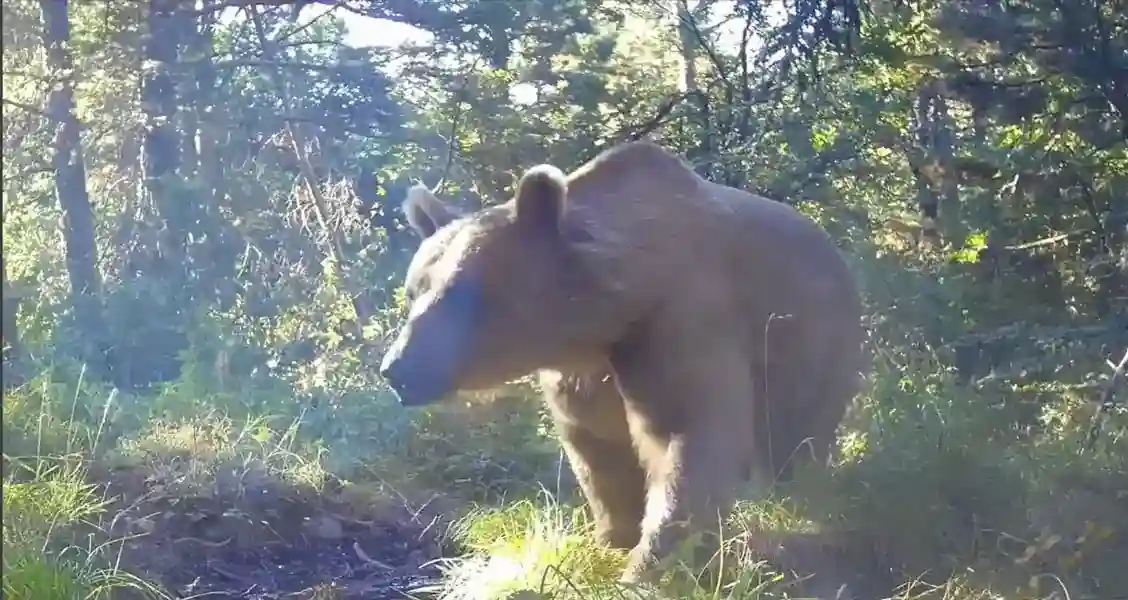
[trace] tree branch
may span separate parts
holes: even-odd
[[[57,120],[54,116],[49,114],[44,110],[34,106],[15,101],[5,98],[0,98],[0,102],[6,105],[21,109],[39,116],[53,121]]]
[[[1091,451],[1095,444],[1100,430],[1100,425],[1105,415],[1112,410],[1114,403],[1114,393],[1125,373],[1125,369],[1128,364],[1128,351],[1127,349],[1119,362],[1115,365],[1109,360],[1105,361],[1113,370],[1108,379],[1107,384],[1101,396],[1098,412],[1094,416],[1086,441],[1086,449]]]
[[[330,256],[339,268],[344,265],[344,242],[339,232],[329,226],[327,217],[328,211],[326,199],[318,186],[314,167],[306,150],[306,141],[299,128],[295,127],[292,121],[286,120],[285,128],[290,140],[308,192],[313,200],[314,212],[322,229],[328,234],[330,242],[329,247]],[[245,9],[253,22],[263,54],[269,57],[273,54],[273,46],[266,33],[261,17],[254,6]],[[355,294],[348,290],[351,299],[358,325],[357,329],[363,337],[363,324],[368,321],[371,314],[362,299],[361,294]],[[288,110],[291,103],[291,98],[285,82],[275,80],[284,107]]]

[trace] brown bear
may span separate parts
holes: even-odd
[[[514,197],[506,203],[468,214],[457,212],[421,185],[410,190],[403,209],[423,240],[406,273],[405,290],[411,313],[383,359],[381,373],[404,405],[427,405],[460,390],[487,389],[537,370],[566,453],[595,518],[599,539],[630,551],[623,581],[648,580],[656,560],[668,555],[686,534],[685,523],[697,530],[714,529],[730,507],[741,481],[750,477],[765,483],[790,473],[788,465],[800,455],[828,461],[835,442],[835,432],[859,386],[864,363],[860,297],[850,270],[827,233],[793,207],[703,179],[675,155],[650,142],[632,142],[609,149],[568,176],[549,164],[531,168],[521,177]]]

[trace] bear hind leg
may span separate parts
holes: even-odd
[[[793,478],[796,467],[805,463],[823,466],[832,460],[837,448],[837,428],[850,404],[860,390],[858,333],[854,330],[829,323],[806,330],[794,328],[777,331],[772,335],[790,340],[808,340],[802,344],[785,344],[771,347],[771,362],[764,366],[768,370],[758,373],[767,392],[757,402],[756,430],[758,463],[763,471],[769,474],[772,482],[787,482]]]
[[[859,375],[831,362],[829,367],[816,377],[811,377],[803,384],[795,386],[792,391],[793,395],[783,399],[786,403],[777,403],[774,408],[782,413],[780,421],[772,424],[774,434],[772,452],[779,482],[791,480],[797,467],[806,464],[824,469],[834,460],[838,449],[837,429],[859,389]]]

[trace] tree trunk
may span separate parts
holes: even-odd
[[[75,115],[73,63],[69,48],[70,28],[67,0],[40,0],[44,24],[44,39],[51,68],[59,81],[48,97],[48,114],[56,126],[53,148],[52,166],[55,174],[56,193],[63,215],[63,230],[67,269],[76,324],[84,342],[84,359],[96,365],[103,365],[104,322],[101,307],[101,280],[98,268],[94,213],[87,190],[79,124]]]
[[[921,213],[923,239],[937,247],[944,238],[950,238],[959,245],[963,240],[959,187],[954,164],[954,136],[951,131],[951,122],[946,102],[941,94],[942,81],[930,78],[919,90],[914,109],[914,120],[916,139],[908,159],[918,185],[918,203]]]
[[[145,52],[148,63],[142,87],[142,99],[146,117],[143,157],[147,189],[163,223],[159,245],[161,276],[166,279],[173,297],[173,304],[177,310],[184,309],[185,258],[186,224],[188,207],[183,182],[179,180],[181,157],[179,135],[176,128],[177,116],[177,95],[172,69],[178,57],[179,25],[176,0],[151,0],[148,21],[148,35]]]
[[[292,144],[292,148],[314,208],[314,213],[322,230],[328,233],[329,242],[327,250],[333,269],[341,269],[347,266],[344,239],[340,231],[329,225],[327,218],[328,211],[327,202],[319,187],[317,174],[308,151],[309,145],[300,127],[287,119],[285,129]],[[363,327],[370,321],[374,311],[369,305],[367,295],[350,289],[345,291],[351,299],[356,319],[356,329],[359,337],[363,338]],[[276,49],[268,38],[259,13],[252,8],[249,13],[254,24],[264,56],[270,60],[276,60]],[[291,106],[291,96],[285,81],[276,77],[275,81],[285,111]],[[350,283],[346,278],[343,285],[347,288]]]
[[[676,15],[680,46],[680,51],[683,61],[683,91],[697,112],[700,140],[696,147],[688,153],[688,157],[694,164],[695,168],[700,175],[710,179],[714,178],[715,151],[713,144],[711,112],[708,95],[699,87],[699,78],[696,61],[699,54],[701,42],[697,21],[699,13],[704,14],[706,6],[704,2],[698,3],[696,11],[689,6],[689,0],[677,0],[677,10]]]
[[[3,347],[2,364],[2,383],[4,389],[9,389],[21,383],[22,379],[21,361],[23,356],[18,328],[17,316],[21,297],[12,287],[8,279],[2,256],[0,256],[0,270],[2,277],[2,310],[2,343]]]
[[[192,297],[197,291],[189,276],[192,267],[187,248],[193,220],[193,199],[182,173],[182,138],[178,129],[179,119],[176,69],[185,19],[181,10],[192,7],[178,0],[149,0],[145,41],[141,97],[145,118],[141,157],[144,176],[144,196],[158,220],[155,242],[143,250],[145,254],[139,274],[143,279],[130,289],[129,305],[121,327],[115,331],[118,344],[114,359],[115,381],[120,387],[134,389],[174,378],[180,373],[180,352],[186,347]]]

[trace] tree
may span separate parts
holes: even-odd
[[[64,215],[63,232],[66,248],[66,263],[71,289],[71,301],[83,351],[82,356],[101,371],[104,361],[103,351],[105,332],[101,308],[101,276],[97,267],[98,250],[95,235],[94,213],[86,186],[86,174],[79,123],[75,115],[74,81],[75,73],[70,48],[71,30],[68,12],[69,3],[65,0],[40,0],[44,29],[44,41],[53,75],[58,79],[55,88],[48,97],[46,113],[56,127],[51,165],[54,171],[56,197]]]

